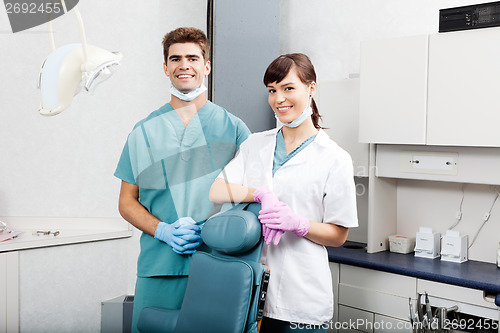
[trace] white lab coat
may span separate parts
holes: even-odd
[[[278,128],[268,131],[252,134],[240,147],[240,151],[219,176],[229,182],[243,185],[252,188],[257,188],[266,185],[278,196],[279,200],[288,204],[294,212],[312,221],[336,224],[347,227],[354,227],[358,226],[352,160],[348,154],[329,138],[323,130],[319,131],[314,141],[287,162],[272,177],[272,168]],[[326,248],[303,237],[299,237],[291,232],[286,232],[277,246],[271,245],[264,247],[261,261],[270,268],[271,274],[264,315],[279,320],[313,324],[321,324],[331,319],[333,312],[333,296],[331,276]]]

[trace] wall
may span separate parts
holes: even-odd
[[[469,259],[495,263],[498,246],[500,239],[500,198],[494,202],[496,194],[488,185],[427,181],[405,180],[398,180],[397,197],[397,227],[398,233],[414,236],[420,226],[431,227],[434,232],[438,232],[444,235],[447,229],[456,224],[456,213],[462,211],[462,219],[453,230],[459,231],[461,235],[468,235],[469,246],[483,223],[483,216],[491,210],[490,218],[483,226],[474,243],[469,250]]]
[[[359,73],[360,41],[403,36],[437,33],[438,25],[439,9],[461,6],[481,2],[469,0],[314,0],[307,1],[299,0],[281,0],[281,20],[280,24],[281,42],[280,48],[282,53],[301,52],[308,54],[315,66],[318,76],[318,80],[333,80],[346,78],[352,73]]]
[[[0,216],[118,217],[117,205],[120,182],[113,175],[119,157],[127,136],[135,123],[168,101],[170,85],[162,70],[162,37],[168,31],[179,26],[193,26],[206,30],[206,0],[137,1],[127,0],[81,0],[79,7],[85,26],[88,43],[113,51],[120,51],[125,56],[115,75],[96,89],[93,96],[77,95],[69,109],[54,117],[45,118],[38,114],[39,99],[37,84],[40,67],[50,52],[50,48],[46,24],[23,32],[12,34],[6,12],[0,8],[0,74]],[[20,327],[23,332],[97,332],[100,326],[100,302],[120,295],[134,293],[139,232],[135,232],[134,237],[128,239],[24,251],[20,254]],[[69,43],[79,42],[79,32],[74,13],[69,13],[53,21],[56,47]]]
[[[93,97],[81,93],[76,96],[71,107],[56,117],[43,117],[38,114],[39,97],[36,87],[40,66],[50,52],[46,25],[40,26],[18,34],[7,33],[10,28],[4,11],[0,11],[2,25],[0,39],[3,51],[0,55],[3,79],[0,84],[2,111],[0,115],[1,168],[0,189],[0,216],[117,216],[116,202],[118,181],[112,175],[127,135],[136,122],[169,100],[169,83],[163,72],[161,40],[165,32],[183,23],[205,29],[205,16],[203,6],[193,12],[194,4],[205,4],[205,1],[149,1],[147,6],[137,1],[107,1],[81,0],[80,9],[86,30],[88,43],[113,51],[121,51],[124,56],[122,63],[113,77],[97,88]],[[53,23],[56,46],[79,41],[79,32],[73,12],[56,19]],[[182,15],[173,14],[173,7]]]

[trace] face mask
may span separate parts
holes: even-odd
[[[180,99],[184,101],[191,101],[203,93],[207,90],[206,86],[203,84],[198,88],[187,93],[186,94],[179,91],[179,90],[172,86],[170,90],[170,93]]]
[[[283,125],[288,127],[293,128],[297,127],[303,123],[307,118],[308,117],[312,115],[312,108],[309,106],[304,110],[300,116],[293,121],[288,123],[283,123]],[[276,119],[278,119],[279,120],[276,114],[275,115]]]
[[[292,128],[298,127],[300,125],[310,116],[311,116],[313,112],[311,107],[310,105],[311,101],[311,97],[308,102],[308,106],[305,109],[300,116],[291,122],[287,123],[283,123],[283,125]],[[310,96],[311,87],[309,87],[309,94]],[[279,120],[276,114],[275,113],[275,118]]]

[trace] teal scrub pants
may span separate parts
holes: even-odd
[[[319,333],[326,333],[327,329],[326,325],[310,325],[306,324],[292,323],[285,321],[278,320],[266,317],[264,317],[261,324],[260,333],[291,333],[296,332]]]
[[[138,277],[136,284],[133,308],[132,328],[132,332],[138,332],[137,327],[137,323],[140,312],[144,307],[157,307],[169,309],[180,309],[184,296],[187,284],[188,276],[161,276],[159,277]]]

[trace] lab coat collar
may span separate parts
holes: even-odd
[[[264,132],[264,135],[267,136],[276,136],[277,132],[283,127],[277,127],[279,128],[274,128],[270,130]]]
[[[318,144],[324,147],[328,147],[330,139],[329,137],[323,129],[320,129],[314,140],[311,144]],[[276,144],[276,140],[268,140],[261,149],[260,152],[261,157],[267,156],[274,153],[274,151]],[[279,128],[275,128],[264,132],[265,137],[276,137],[277,133],[281,128],[280,126]],[[302,154],[297,154],[300,155]]]
[[[260,151],[260,155],[263,160],[269,160],[268,156],[273,156],[276,144],[276,140],[275,140],[277,133],[278,132],[280,128],[275,128],[264,132],[263,133],[266,138],[265,142],[261,148]],[[272,162],[271,163],[271,169],[272,167]],[[272,161],[272,157],[271,158]]]
[[[273,183],[272,179],[273,177],[272,173],[274,152],[276,145],[276,137],[277,133],[280,128],[275,128],[270,130],[263,132],[263,134],[266,139],[263,144],[259,151],[259,156],[262,162],[265,167],[266,172],[264,174],[264,182],[272,191],[273,187]]]
[[[317,143],[324,147],[327,147],[330,140],[330,139],[326,132],[322,129],[320,129],[314,141],[313,142]]]
[[[300,164],[305,162],[309,153],[305,150],[300,152],[294,156],[280,168],[285,168],[295,165]],[[328,135],[321,129],[320,129],[313,142],[310,143],[311,145],[318,144],[322,146],[327,146],[329,139]],[[274,156],[274,149],[276,145],[276,140],[269,140],[272,144],[266,144],[266,149],[261,149],[261,156],[264,157],[264,155],[268,155],[272,151],[270,165],[272,170],[272,156]],[[277,133],[282,127],[273,129],[266,132],[266,136],[272,136],[276,137]]]
[[[286,163],[281,167],[290,166],[292,166],[298,164],[304,163],[310,156],[311,152],[312,153],[311,149],[314,149],[313,145],[317,144],[323,147],[327,147],[330,140],[329,136],[321,129],[320,129],[317,134],[313,141],[309,144],[311,147],[309,150],[307,146],[303,151],[301,151],[293,157]]]
[[[322,146],[327,147],[330,140],[329,136],[326,133],[323,129],[319,129],[318,133],[315,138],[313,142],[321,145]],[[283,127],[278,127],[264,132],[266,136],[276,136],[278,131]]]

